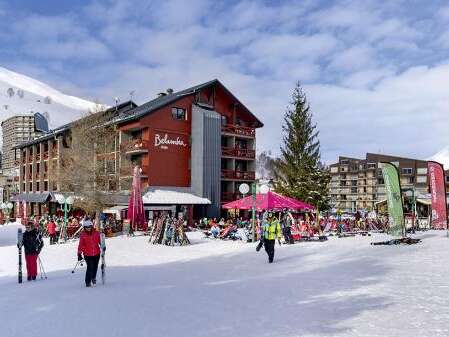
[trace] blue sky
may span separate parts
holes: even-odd
[[[425,158],[449,144],[449,4],[445,1],[252,1],[208,1],[204,0],[176,1],[115,0],[98,1],[14,0],[0,3],[0,65],[36,78],[71,94],[112,105],[113,97],[129,98],[129,91],[135,91],[134,99],[139,103],[143,103],[165,88],[181,89],[217,77],[245,103],[267,125],[259,132],[258,149],[279,152],[282,118],[295,82],[301,81],[309,98],[320,133],[322,158],[328,163],[336,160],[338,155],[363,156],[366,151]]]

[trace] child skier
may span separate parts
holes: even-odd
[[[86,287],[90,287],[96,284],[96,278],[98,266],[100,258],[100,247],[101,241],[100,234],[97,230],[93,228],[93,224],[91,220],[85,219],[82,224],[84,230],[81,232],[79,241],[78,250],[78,261],[80,261],[84,258],[87,266],[86,270],[85,281]]]
[[[26,230],[23,236],[23,245],[25,252],[25,256],[27,272],[27,281],[36,280],[37,272],[37,262],[38,256],[44,244],[43,242],[41,233],[35,228],[33,221],[28,221],[26,225]]]
[[[56,225],[53,219],[50,219],[50,220],[47,225],[47,231],[49,235],[50,241],[50,245],[57,243],[56,234]]]

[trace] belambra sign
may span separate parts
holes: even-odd
[[[166,149],[170,146],[181,147],[187,147],[187,144],[178,136],[175,138],[170,138],[168,134],[167,133],[163,134],[156,133],[154,137],[154,146],[157,148]]]

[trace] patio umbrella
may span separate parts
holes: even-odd
[[[132,188],[128,206],[128,217],[130,221],[130,226],[135,230],[146,230],[146,222],[143,204],[142,198],[141,183],[141,174],[140,169],[137,165],[134,169]]]
[[[297,210],[314,209],[314,206],[310,205],[298,200],[292,198],[286,197],[271,191],[270,191],[265,194],[258,193],[256,196],[255,205],[257,211],[266,210],[272,210],[293,209]],[[252,195],[246,197],[223,205],[223,208],[228,209],[239,209],[248,210],[252,208],[254,203]]]

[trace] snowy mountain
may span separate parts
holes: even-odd
[[[5,119],[17,114],[33,112],[39,112],[49,117],[50,128],[53,128],[73,120],[90,110],[94,110],[97,105],[93,102],[65,94],[53,88],[46,84],[25,75],[14,72],[0,66],[0,122]]]
[[[448,170],[449,170],[449,146],[446,146],[441,150],[430,158],[429,159],[440,163],[443,164],[445,169]]]

